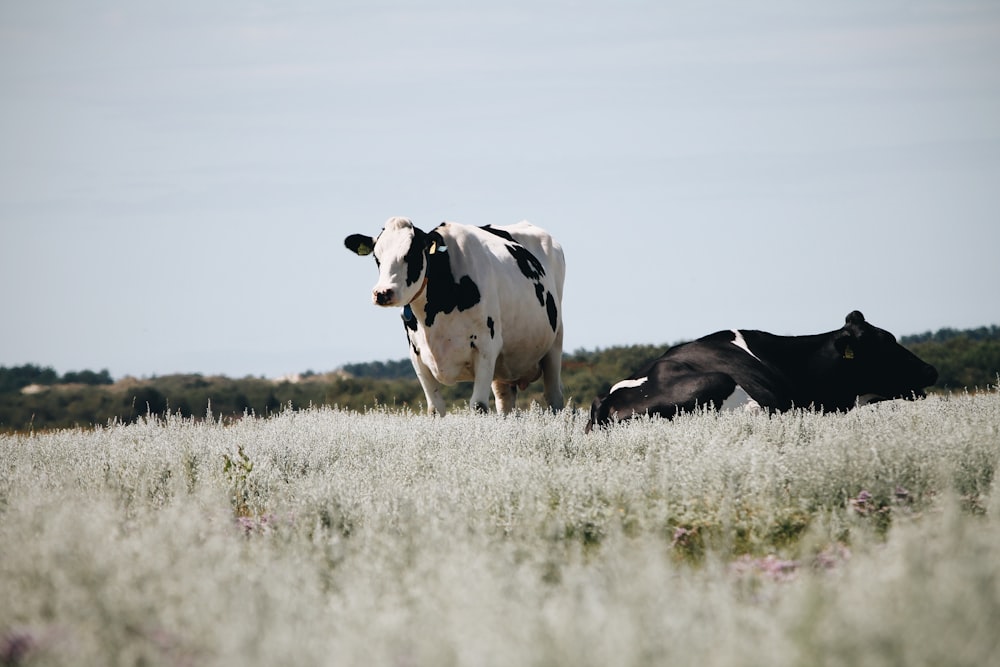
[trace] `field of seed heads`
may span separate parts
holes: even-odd
[[[739,412],[686,414],[672,421],[640,421],[585,436],[583,412],[527,410],[506,418],[455,411],[443,419],[381,409],[362,413],[320,407],[228,422],[149,418],[134,424],[0,437],[0,665],[329,665],[415,666],[797,665],[996,665],[1000,652],[1000,496],[993,483],[1000,463],[1000,392],[883,403],[829,416],[801,410],[777,416]]]

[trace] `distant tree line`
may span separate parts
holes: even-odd
[[[935,332],[928,331],[921,334],[903,336],[899,338],[900,343],[908,347],[920,343],[933,342],[942,343],[961,338],[976,342],[985,341],[995,341],[1000,340],[1000,326],[996,325],[979,327],[974,329],[958,330],[951,328],[943,328]]]
[[[981,337],[982,328],[974,330],[976,334],[969,336],[962,332],[956,332],[949,338],[942,340],[935,336],[920,342],[904,343],[905,346],[926,362],[932,364],[939,371],[939,377],[935,387],[946,390],[981,389],[1000,384],[1000,329],[993,327],[993,338]]]
[[[51,367],[42,367],[30,364],[8,368],[0,366],[0,393],[19,390],[32,385],[48,386],[60,384],[107,385],[113,384],[113,380],[107,369],[96,372],[88,370],[67,372],[61,376]]]
[[[342,367],[343,371],[352,376],[379,379],[399,379],[413,376],[413,368],[410,359],[401,359],[394,361],[379,361],[347,364]]]
[[[103,425],[113,422],[130,422],[145,415],[177,414],[201,419],[232,420],[249,414],[265,416],[284,410],[326,405],[359,411],[380,405],[423,412],[425,399],[408,359],[345,365],[340,372],[326,374],[304,373],[295,382],[250,378],[205,377],[199,374],[166,376],[141,380],[129,379],[114,383],[106,370],[73,372],[59,376],[54,370],[31,365],[11,368],[0,367],[0,432]],[[938,391],[974,389],[997,385],[1000,371],[1000,327],[994,326],[962,331],[950,329],[900,338],[903,344],[939,370]],[[567,353],[563,359],[564,394],[573,406],[587,408],[594,397],[607,392],[613,384],[664,352],[668,345],[636,345]],[[443,388],[448,405],[467,405],[471,389],[468,383]],[[518,396],[519,406],[526,407],[533,401],[544,404],[539,381]],[[38,384],[33,392],[24,389]]]

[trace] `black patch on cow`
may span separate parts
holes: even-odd
[[[477,342],[477,336],[474,334],[469,336],[470,342],[470,348],[473,349],[477,349],[476,340]]]
[[[505,247],[514,259],[523,276],[534,283],[536,297],[541,307],[545,308],[553,331],[557,330],[558,320],[558,309],[553,295],[547,291],[540,279],[546,275],[544,264],[529,250],[519,243],[515,237],[507,231],[494,228],[488,224],[479,228],[508,242]],[[432,269],[437,263],[436,256],[431,254],[428,259],[428,305],[427,326],[431,325],[437,312],[451,312],[453,307],[464,310],[479,302],[479,293],[476,284],[466,275],[456,285],[448,267],[448,284],[457,289],[455,306],[447,307],[450,299],[443,299],[440,307],[431,308],[431,288],[437,279]],[[490,316],[486,321],[492,338],[495,338],[495,322]],[[461,302],[461,297],[464,290],[465,304],[464,308]]]
[[[384,231],[384,227],[375,238],[372,244],[372,252],[374,252],[374,248],[376,247],[381,236]],[[380,268],[381,266],[381,261],[378,256],[373,254],[377,267]]]
[[[524,276],[530,280],[536,281],[545,275],[544,265],[527,249],[522,245],[514,243],[506,245],[507,249],[514,258],[517,263],[518,267]]]
[[[556,331],[557,325],[558,310],[553,295],[549,292],[546,297],[546,308],[550,324],[553,330]]]
[[[731,343],[736,340],[736,333],[732,330],[722,330],[702,337],[697,340],[700,342],[708,342]]]
[[[416,356],[420,356],[420,351],[416,344],[410,330],[416,330],[416,319],[414,318],[410,322],[405,317],[402,317],[404,324],[404,331],[406,334],[408,343],[413,352]]]
[[[558,318],[558,309],[552,294],[547,291],[540,279],[545,275],[545,267],[534,254],[518,242],[507,232],[486,226],[481,228],[509,241],[505,247],[515,260],[520,271],[529,280],[534,282],[536,297],[541,307],[545,308],[553,331],[557,330]]]
[[[408,343],[416,356],[420,356],[420,351],[413,339],[411,332],[416,332],[417,328],[417,319],[410,306],[406,305],[401,312],[401,318],[404,324],[404,331],[406,332]]]
[[[426,234],[422,231],[415,228],[414,235],[409,248],[404,258],[407,266],[407,273],[406,280],[407,286],[411,285],[420,280],[423,272],[426,243]]]
[[[540,305],[544,307],[545,305],[545,299],[546,291],[544,287],[540,282],[535,282],[535,288],[536,296]]]
[[[450,313],[456,309],[461,312],[471,308],[480,302],[481,296],[477,285],[467,274],[456,282],[450,266],[448,253],[437,253],[427,256],[427,299],[425,324],[429,327],[433,325],[434,320],[439,313]]]
[[[491,225],[486,225],[479,228],[481,229],[513,243],[517,243],[516,239],[508,232],[506,231],[493,228]]]

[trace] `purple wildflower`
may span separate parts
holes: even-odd
[[[837,543],[828,546],[818,553],[813,561],[813,565],[815,569],[826,571],[831,571],[851,559],[851,552],[848,547],[841,543]]]
[[[253,533],[268,533],[272,531],[279,522],[279,517],[271,512],[253,516],[237,516],[237,525],[243,530],[246,535]],[[286,522],[289,526],[294,523],[294,515],[290,514],[286,518]]]
[[[854,511],[862,515],[866,515],[875,508],[872,502],[873,500],[873,495],[865,489],[859,492],[857,497],[850,500],[850,504]]]
[[[248,535],[255,532],[265,533],[270,531],[270,527],[274,522],[275,518],[273,514],[264,514],[255,516],[241,516],[237,517],[238,525],[243,529],[244,533]]]
[[[26,631],[9,631],[0,638],[0,662],[4,665],[18,665],[39,645],[33,635]]]
[[[781,559],[772,554],[762,558],[754,558],[748,555],[744,555],[731,564],[731,570],[740,576],[752,574],[778,582],[786,582],[795,579],[800,565],[798,561]]]

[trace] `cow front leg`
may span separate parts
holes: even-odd
[[[489,413],[489,401],[495,368],[496,360],[495,356],[484,353],[478,356],[474,375],[474,385],[469,407],[475,412]]]
[[[424,392],[427,403],[427,411],[429,415],[435,415],[444,416],[446,412],[446,404],[443,396],[441,390],[442,385],[433,375],[429,368],[423,362],[418,355],[411,350],[411,361],[419,381]]]

